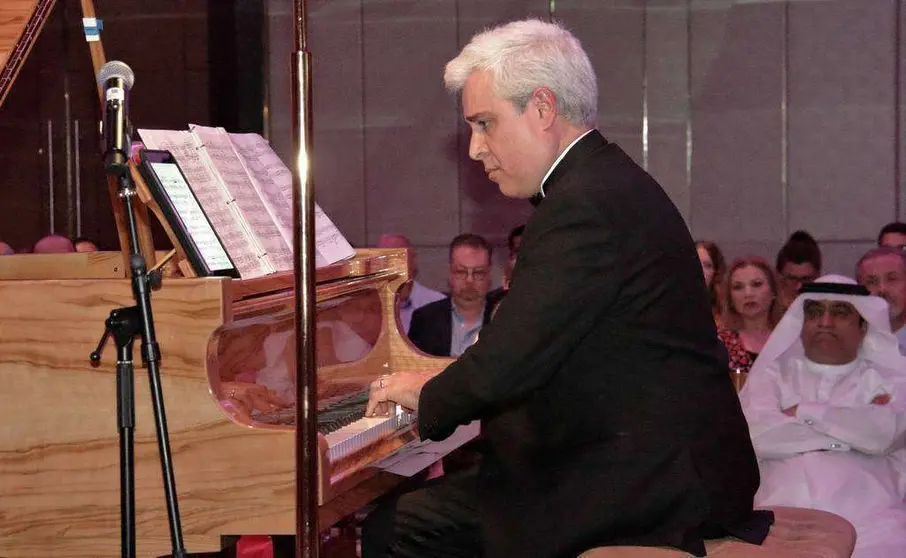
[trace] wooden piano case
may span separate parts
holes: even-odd
[[[119,463],[115,387],[115,348],[108,345],[98,366],[89,362],[111,309],[135,305],[122,252],[84,254],[4,256],[0,262],[0,557],[64,556],[68,558],[120,556]],[[161,372],[183,533],[189,552],[216,551],[224,534],[295,534],[294,426],[234,411],[229,394],[236,384],[258,382],[286,388],[292,364],[292,274],[278,274],[254,280],[186,277],[165,278],[162,288],[152,294],[153,317],[162,353]],[[395,309],[395,292],[409,277],[407,250],[359,250],[354,259],[318,271],[318,394],[325,402],[363,389],[379,375],[398,371],[439,369],[451,361],[419,354],[401,332]],[[374,469],[373,464],[416,436],[410,428],[330,462],[324,442],[318,478],[320,527],[326,528],[399,483],[401,478]],[[160,556],[171,550],[147,373],[136,365],[136,502],[138,556]],[[0,26],[0,66],[10,52],[25,56],[31,43],[22,44],[23,29],[40,30],[36,14],[54,2],[4,1],[0,16],[16,29]],[[158,259],[150,245],[147,210],[140,204],[139,224],[142,250],[150,264]],[[103,64],[103,50],[91,45],[96,68]],[[117,214],[117,223],[124,241],[122,214]],[[192,269],[182,264],[183,275],[192,275]],[[143,190],[141,198],[154,205]]]

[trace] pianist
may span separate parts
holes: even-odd
[[[745,420],[727,373],[727,354],[718,341],[693,241],[679,213],[659,185],[614,144],[593,128],[598,104],[596,74],[577,39],[557,25],[529,19],[480,33],[445,67],[446,88],[461,95],[463,116],[471,128],[469,152],[506,196],[532,200],[538,207],[525,228],[509,291],[494,320],[482,329],[480,340],[443,371],[391,375],[372,383],[369,413],[386,412],[386,400],[417,410],[421,437],[443,440],[458,426],[480,418],[488,449],[479,468],[448,475],[382,504],[365,520],[363,558],[386,556],[573,557],[593,547],[619,545],[675,547],[702,557],[705,539],[733,534],[757,544],[766,536],[770,515],[752,513],[752,500],[758,486],[758,470]]]

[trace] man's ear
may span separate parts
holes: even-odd
[[[558,114],[557,107],[557,101],[555,93],[547,87],[539,87],[533,93],[529,105],[529,109],[534,111],[538,118],[546,128],[552,126]]]

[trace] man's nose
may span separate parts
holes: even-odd
[[[819,325],[822,327],[828,328],[832,326],[833,320],[829,312],[825,311],[821,316],[819,320]]]
[[[484,139],[478,134],[472,133],[470,138],[469,153],[470,158],[477,161],[482,159],[486,154],[486,149]]]

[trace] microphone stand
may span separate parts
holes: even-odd
[[[97,350],[90,355],[93,362],[100,361],[100,351],[109,334],[113,333],[117,346],[117,408],[120,448],[121,541],[123,558],[135,558],[134,416],[135,402],[133,379],[134,371],[132,353],[135,334],[142,336],[141,357],[148,369],[158,446],[163,476],[173,558],[187,558],[182,532],[160,375],[160,349],[156,339],[149,291],[160,286],[160,276],[155,273],[149,275],[139,247],[133,200],[136,193],[127,164],[117,165],[108,165],[108,172],[118,180],[119,196],[123,201],[128,227],[132,288],[136,306],[114,309],[105,323],[105,331]]]

